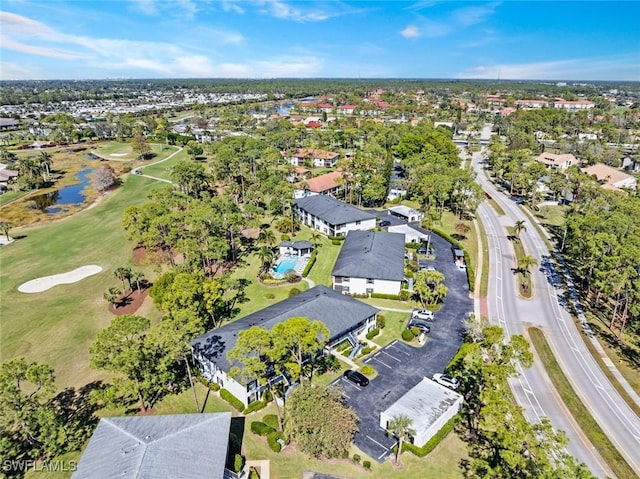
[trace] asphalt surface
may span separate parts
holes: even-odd
[[[425,344],[420,347],[411,346],[401,341],[394,341],[364,361],[375,368],[378,374],[367,387],[360,387],[342,378],[333,382],[343,389],[347,404],[355,409],[359,418],[359,431],[353,441],[363,451],[381,463],[390,453],[397,440],[379,426],[379,415],[424,378],[443,371],[458,350],[463,340],[463,321],[466,314],[473,310],[473,300],[470,296],[467,283],[466,272],[457,268],[454,263],[450,243],[436,235],[432,235],[432,243],[435,249],[435,260],[428,262],[445,275],[445,284],[449,290],[440,311],[435,313],[436,320],[431,323],[431,331]]]
[[[484,176],[479,154],[474,154],[473,164],[478,172],[478,180],[485,190],[500,204],[506,214],[500,217],[486,202],[479,207],[478,214],[485,226],[489,243],[490,273],[488,304],[490,320],[504,328],[508,335],[525,333],[528,326],[535,326],[543,329],[556,358],[572,386],[593,417],[632,468],[640,475],[640,420],[618,394],[591,355],[569,313],[567,301],[558,273],[550,259],[550,252],[530,220],[511,199],[497,190]],[[614,476],[608,467],[577,425],[556,392],[541,363],[537,361],[531,369],[521,371],[521,376],[510,382],[517,401],[524,409],[527,420],[537,422],[544,416],[548,417],[555,428],[565,432],[570,441],[567,450],[590,468],[592,473],[599,477]],[[513,248],[507,237],[506,226],[512,226],[517,220],[525,220],[526,230],[520,234],[525,251],[539,262],[532,274],[534,297],[528,301],[519,297],[516,277],[513,270],[516,266]]]

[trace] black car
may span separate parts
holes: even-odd
[[[390,226],[391,222],[387,220],[383,220],[379,222],[379,227],[386,227]]]
[[[344,371],[343,377],[352,382],[362,387],[368,386],[369,382],[368,378],[361,373],[356,371],[350,370]]]
[[[415,327],[426,334],[430,333],[430,325],[420,322],[414,321],[410,321],[407,327],[409,329],[413,327]]]

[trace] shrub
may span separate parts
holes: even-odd
[[[281,439],[281,433],[280,433],[276,431],[272,431],[274,432],[268,434],[267,437],[267,441],[269,446],[271,450],[277,453],[281,451],[282,446],[278,439]]]
[[[220,391],[220,397],[226,401],[237,410],[241,412],[245,409],[244,404],[229,391],[223,388]]]
[[[455,416],[447,422],[423,447],[419,447],[407,442],[403,442],[402,452],[408,451],[419,457],[424,457],[435,449],[435,448],[454,428],[458,420],[458,416]]]
[[[399,298],[402,301],[408,301],[410,298],[412,293],[407,289],[403,289],[400,291]]]
[[[353,457],[353,461],[357,463],[359,463],[361,459],[361,456],[357,454],[354,454]]]
[[[348,450],[344,450],[341,455],[342,458],[344,459],[348,459],[349,457],[349,452]]]
[[[244,458],[239,454],[235,454],[234,457],[234,465],[233,463],[234,469],[233,467],[234,472],[240,472],[242,469],[244,465]]]
[[[124,166],[122,170],[123,173],[129,173],[132,169],[132,167],[130,166]]]
[[[414,337],[419,336],[420,332],[420,329],[418,327],[414,326],[410,328],[410,331]]]
[[[281,237],[281,241],[290,241],[291,239],[290,235],[286,234],[282,234]]]
[[[266,407],[267,403],[263,400],[259,400],[261,401],[255,401],[251,403],[250,403],[248,407],[244,409],[243,414],[247,415],[253,412],[258,411]]]
[[[301,278],[300,277],[295,270],[290,270],[285,273],[284,279],[288,282],[292,283],[293,282],[299,282]]]
[[[340,241],[340,242],[344,241],[345,237],[346,236],[333,236],[329,235],[328,238],[329,239],[333,241]]]
[[[340,245],[343,243],[340,240],[334,239],[332,241],[333,246],[334,245]]]
[[[406,329],[402,331],[401,335],[402,339],[406,341],[410,341],[414,339],[414,335],[411,330]]]
[[[370,469],[371,467],[371,462],[367,460],[364,460],[362,464],[365,469]]]
[[[272,392],[268,390],[264,392],[262,400],[266,403],[268,403],[272,401],[273,399],[273,394],[271,393]]]
[[[367,355],[376,349],[377,349],[376,346],[367,346],[362,349],[360,353],[360,357],[366,356]]]
[[[415,242],[410,242],[405,244],[405,248],[410,249],[415,249],[417,250],[421,245],[421,243]]]
[[[384,329],[384,328],[386,325],[386,318],[382,315],[379,314],[376,319],[376,327],[379,329]]]
[[[367,339],[372,339],[380,333],[378,332],[380,332],[378,328],[375,328],[367,333],[366,336]]]
[[[276,430],[263,422],[257,421],[253,421],[251,424],[251,429],[252,433],[253,433],[260,436],[266,436],[271,433],[276,431]]]
[[[396,300],[400,299],[398,295],[381,293],[371,293],[371,298]]]
[[[317,252],[315,249],[311,254],[309,261],[305,267],[302,274],[303,277],[307,277],[312,267],[315,264],[316,260]]]
[[[273,293],[267,293],[265,296],[265,298],[271,300],[271,299],[275,299],[275,294]]]
[[[371,376],[375,374],[375,370],[372,366],[368,365],[364,365],[360,370],[361,373],[367,376]]]
[[[341,352],[343,356],[348,357],[351,353],[353,349],[352,347],[348,347],[348,348],[342,351]]]
[[[273,430],[277,430],[279,427],[277,414],[268,414],[263,417],[263,423],[268,426],[272,428]]]
[[[297,288],[291,288],[289,291],[289,296],[290,298],[296,295],[301,293],[303,291],[301,291]]]

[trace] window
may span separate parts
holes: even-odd
[[[374,284],[374,279],[372,278],[367,278],[366,283],[367,284]]]
[[[338,284],[342,283],[342,280],[343,278],[339,276],[336,276],[334,280],[335,283]]]
[[[369,294],[373,293],[374,292],[373,288],[366,288],[366,293]]]
[[[356,225],[360,225],[361,224],[361,220],[360,222],[359,220],[355,222]]]
[[[343,282],[347,282],[347,284],[350,280],[350,278],[348,277],[343,277],[342,280]]]

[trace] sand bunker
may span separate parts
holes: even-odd
[[[72,284],[92,275],[96,274],[102,271],[102,267],[95,265],[85,265],[69,272],[55,275],[38,278],[26,282],[18,287],[18,291],[25,293],[36,293],[45,291],[60,284]]]
[[[123,157],[128,155],[130,153],[112,153],[108,156],[119,157]]]

